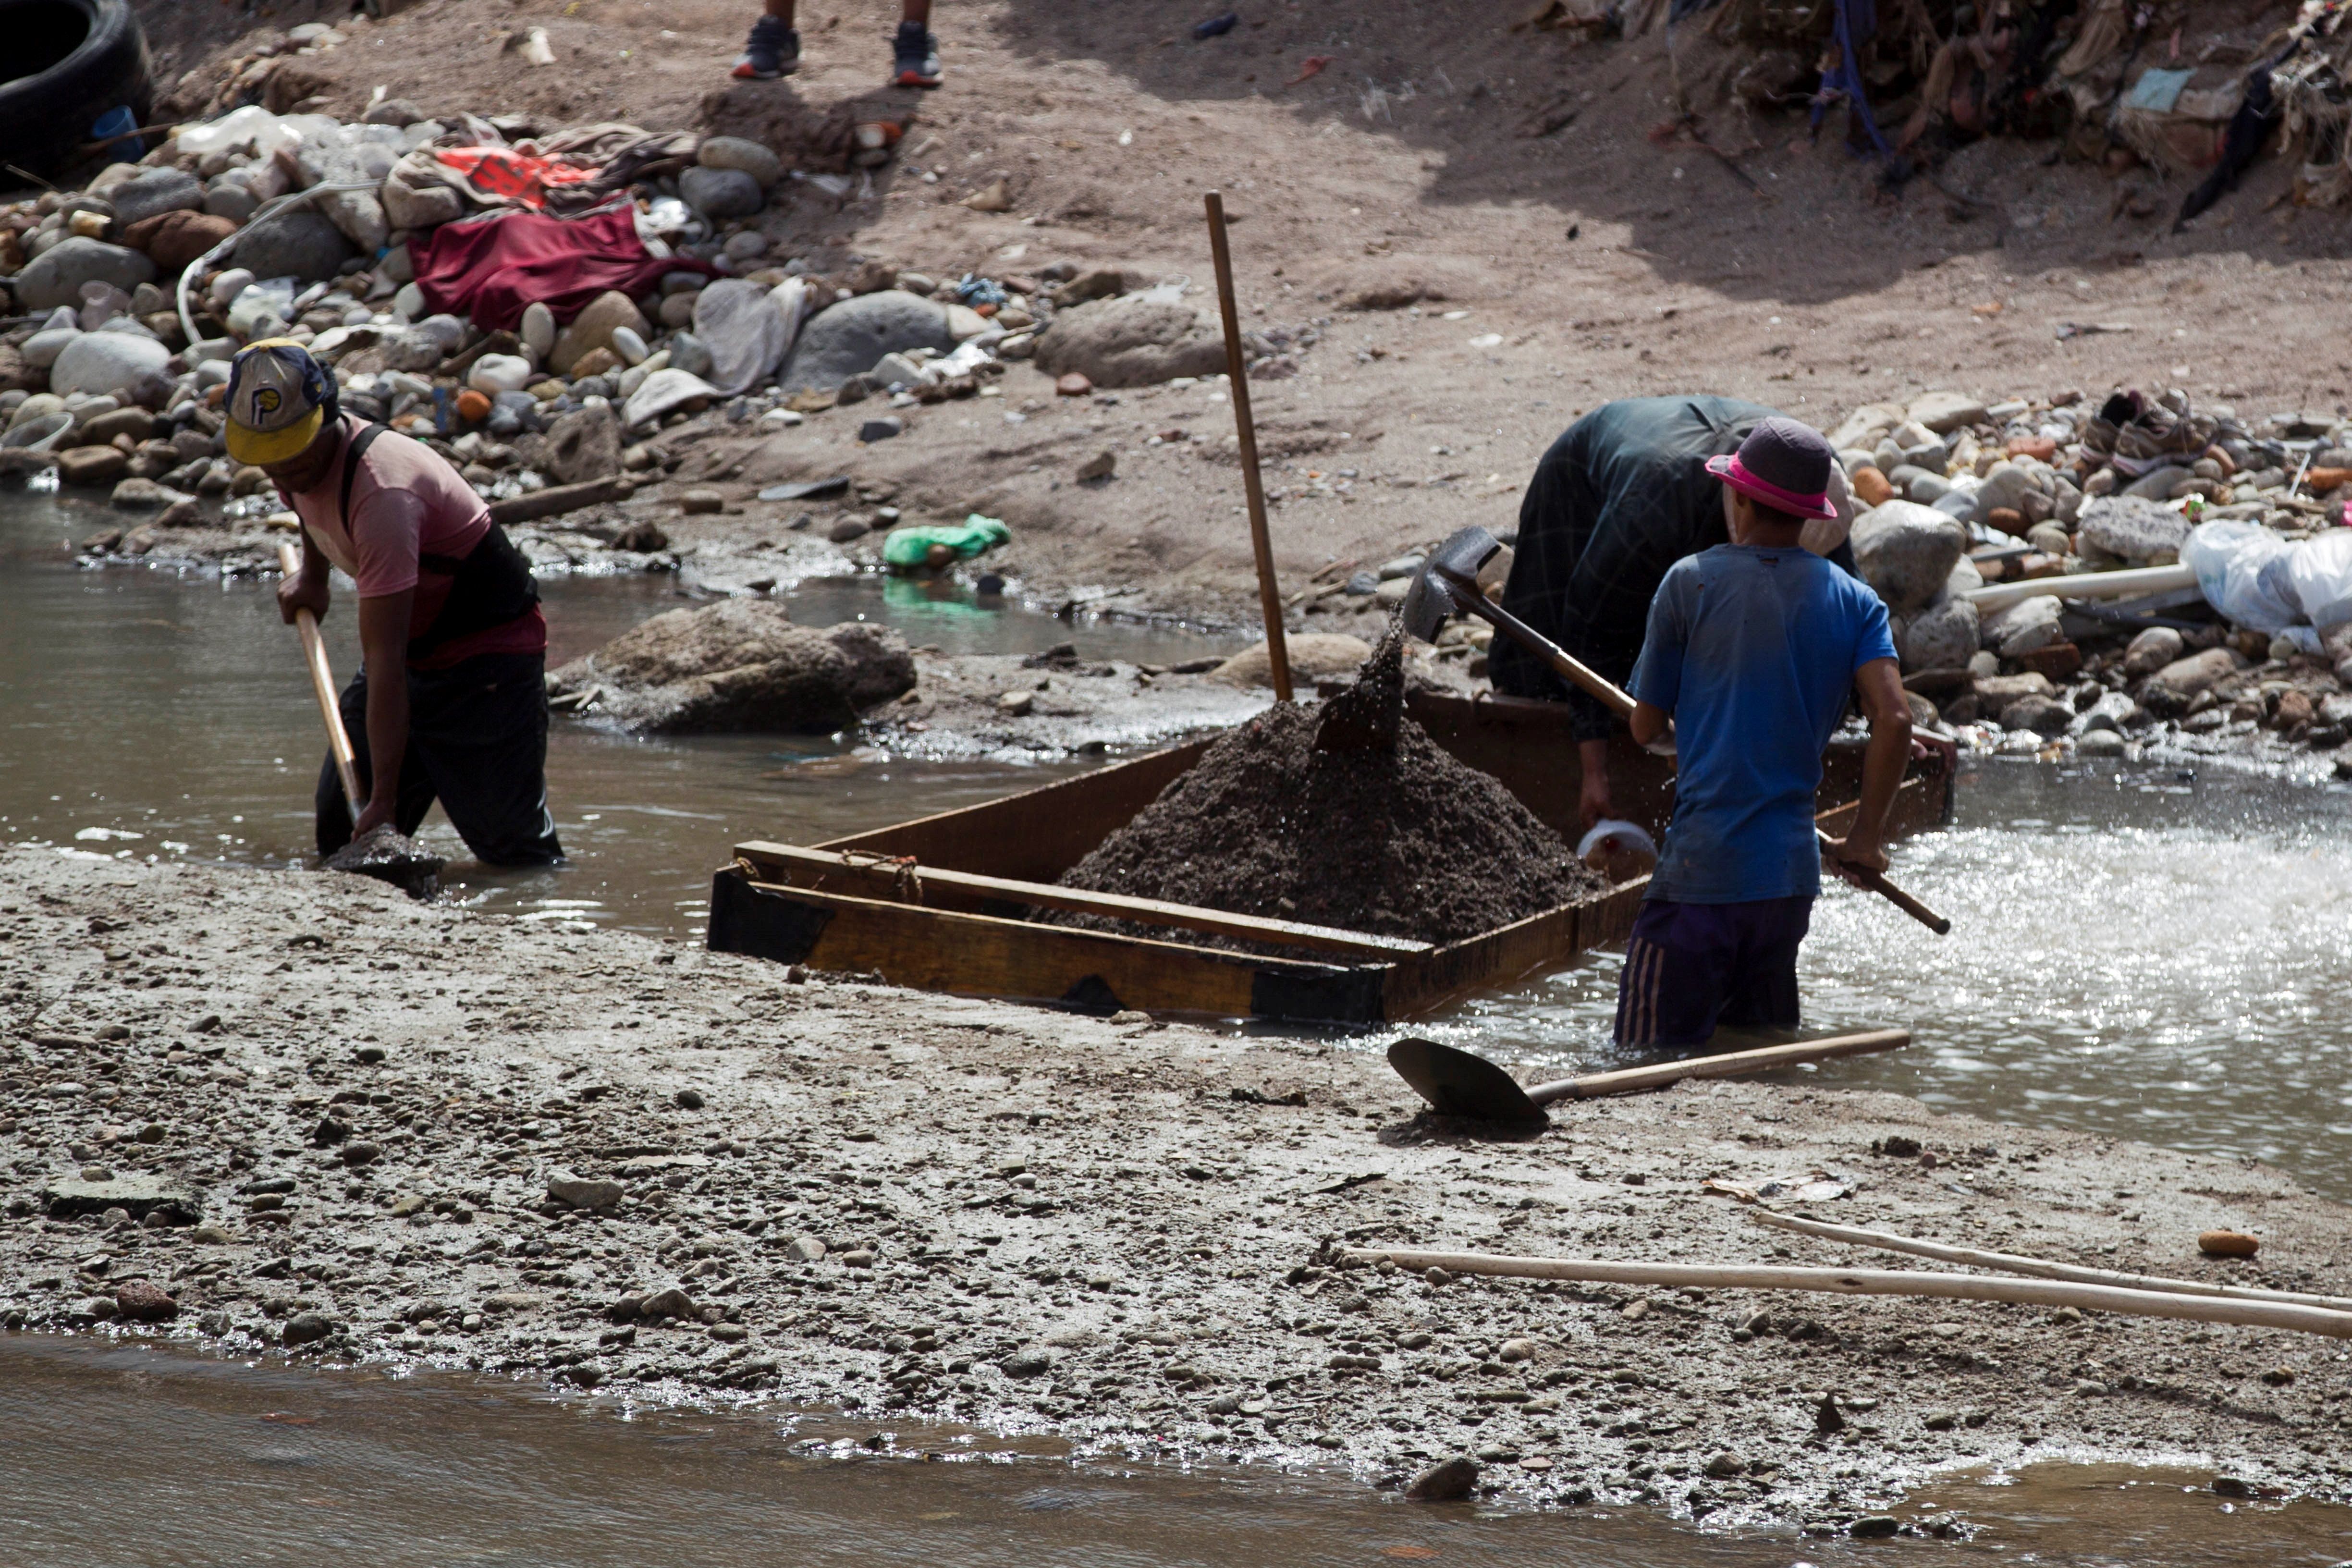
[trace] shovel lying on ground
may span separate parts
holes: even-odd
[[[1400,611],[1400,621],[1407,635],[1433,643],[1446,620],[1459,612],[1479,616],[1545,660],[1559,676],[1592,695],[1622,718],[1630,718],[1635,705],[1631,696],[1490,600],[1477,584],[1477,571],[1502,547],[1485,529],[1473,526],[1457,531],[1431,554],[1412,580]],[[1882,873],[1840,861],[1840,868],[1861,886],[1888,900],[1937,934],[1948,934],[1952,923],[1888,881]],[[1831,842],[1826,833],[1819,835],[1824,844]]]
[[[1440,1114],[1509,1125],[1539,1126],[1549,1121],[1540,1107],[1558,1100],[1598,1098],[1663,1087],[1685,1079],[1735,1076],[1842,1057],[1897,1049],[1911,1043],[1908,1030],[1887,1029],[1688,1058],[1523,1087],[1500,1067],[1474,1054],[1424,1039],[1409,1037],[1395,1042],[1387,1052],[1392,1068]]]

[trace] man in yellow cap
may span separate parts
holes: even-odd
[[[303,566],[278,588],[280,614],[290,624],[300,608],[326,616],[331,564],[357,584],[362,667],[340,699],[366,803],[345,803],[331,757],[321,770],[316,795],[318,851],[326,856],[383,823],[412,835],[436,798],[475,856],[491,865],[554,864],[562,855],[546,800],[544,768],[548,713],[544,686],[545,624],[529,564],[457,470],[420,441],[340,412],[334,376],[293,339],[253,342],[235,357],[225,395],[226,441],[232,458],[264,468],[302,525]]]

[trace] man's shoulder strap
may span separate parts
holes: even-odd
[[[360,461],[374,440],[387,431],[388,426],[379,423],[369,422],[347,442],[340,490],[338,518],[347,535],[352,531],[351,504],[354,479]]]

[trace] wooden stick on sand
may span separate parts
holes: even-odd
[[[2167,1292],[1923,1271],[1848,1270],[1806,1268],[1648,1264],[1386,1248],[1351,1248],[1341,1255],[1352,1262],[1373,1263],[1385,1257],[1400,1267],[1417,1271],[1435,1268],[1455,1274],[1709,1289],[1788,1290],[1854,1295],[1883,1295],[1997,1301],[2197,1321],[2276,1328],[2352,1340],[2352,1314],[2291,1303],[2210,1299]]]
[[[1204,198],[1221,309],[1228,372],[1228,388],[1233,403],[1267,642],[1272,680],[1277,701],[1287,703],[1294,698],[1282,616],[1283,607],[1276,578],[1232,270],[1225,216],[1220,192],[1209,191]]]
[[[2100,1269],[1909,1238],[1885,1232],[1829,1224],[1760,1208],[1749,1211],[1753,1220],[1768,1226],[1835,1241],[2021,1275],[2147,1291],[2166,1292],[2231,1300],[2290,1303],[2352,1313],[2352,1299]]]

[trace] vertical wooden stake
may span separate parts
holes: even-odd
[[[1211,191],[1204,195],[1226,351],[1229,389],[1234,407],[1273,682],[1277,700],[1289,703],[1293,695],[1280,600],[1272,555],[1228,244],[1221,192]]]

